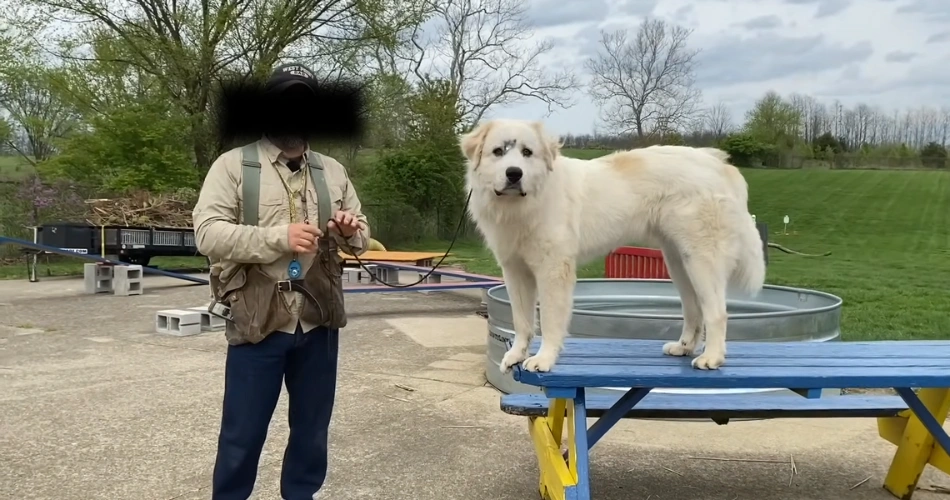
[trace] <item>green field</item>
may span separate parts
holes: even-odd
[[[810,169],[806,170],[743,170],[750,186],[750,209],[759,222],[769,223],[770,240],[804,253],[833,252],[830,257],[806,257],[790,255],[771,249],[767,283],[811,288],[836,294],[844,299],[842,326],[844,339],[919,339],[950,338],[950,172],[927,171],[907,172],[876,170],[841,171]],[[498,267],[480,242],[458,241],[446,263],[458,264],[471,272],[499,275]],[[49,266],[41,266],[41,275],[79,274],[82,266],[77,259],[53,260]],[[204,266],[204,259],[155,259],[155,264],[165,268]],[[8,262],[0,267],[0,277],[25,279],[23,262]],[[583,266],[578,273],[581,277],[602,277],[602,259]],[[449,242],[432,242],[407,248],[389,249],[444,251]],[[592,158],[608,151],[565,151],[566,155]],[[787,214],[791,220],[786,235],[783,230],[782,217]]]

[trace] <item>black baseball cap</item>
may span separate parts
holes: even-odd
[[[312,84],[315,80],[314,74],[309,68],[302,64],[296,63],[289,63],[278,66],[272,73],[265,86],[265,91],[279,93],[296,86],[307,89],[313,92]]]

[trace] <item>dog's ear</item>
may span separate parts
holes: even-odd
[[[563,145],[558,138],[551,137],[545,131],[543,123],[539,121],[532,122],[532,126],[536,132],[543,148],[543,157],[548,170],[553,170],[553,165],[555,161],[560,154],[561,149]]]
[[[492,125],[492,121],[480,123],[470,131],[462,136],[460,141],[460,145],[463,155],[470,161],[476,162],[474,168],[478,167],[482,153],[486,136]]]

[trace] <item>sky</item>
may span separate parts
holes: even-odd
[[[582,62],[598,51],[599,30],[630,29],[631,36],[645,16],[662,19],[693,30],[689,38],[691,48],[699,49],[695,76],[706,106],[722,102],[732,111],[734,123],[742,123],[745,112],[769,89],[785,95],[795,92],[812,96],[830,105],[836,98],[847,107],[861,102],[887,110],[924,106],[950,106],[950,0],[531,0],[528,17],[538,40],[550,39],[555,46],[542,60],[546,68],[573,68],[580,79],[587,79]],[[599,109],[583,88],[574,93],[574,105],[568,109],[556,109],[548,116],[545,104],[529,101],[492,109],[488,117],[543,119],[552,133],[592,133],[599,124]]]

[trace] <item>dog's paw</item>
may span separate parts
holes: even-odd
[[[669,342],[663,345],[663,352],[665,355],[676,356],[688,356],[693,354],[694,349],[689,346],[684,346],[681,342],[678,341],[674,342]]]
[[[717,369],[725,363],[725,356],[721,353],[711,352],[708,350],[692,360],[692,364],[693,368],[704,370],[713,370]]]
[[[502,373],[506,373],[510,372],[512,367],[524,361],[527,357],[527,352],[528,351],[516,348],[511,348],[506,352],[501,361],[499,366]]]
[[[549,372],[553,367],[556,362],[556,356],[543,354],[540,353],[525,360],[523,365],[526,370],[532,372]]]

